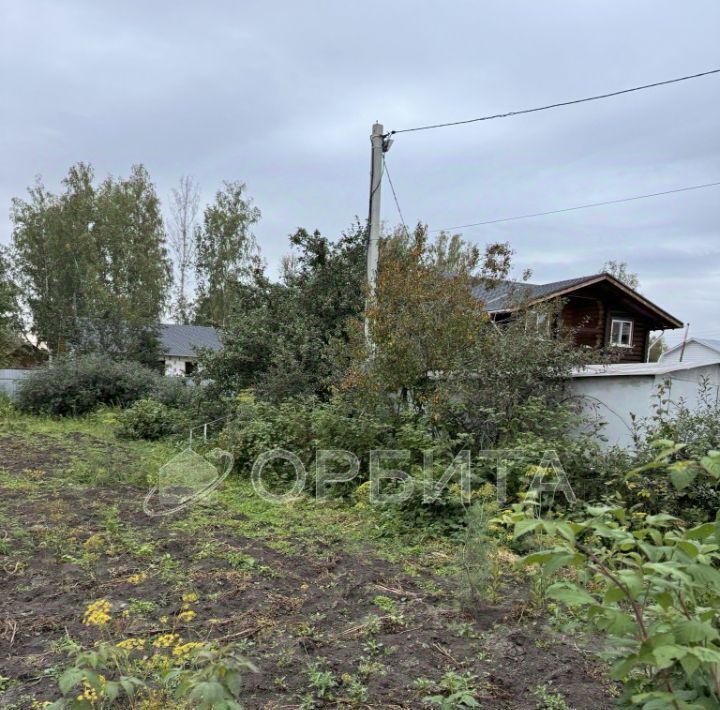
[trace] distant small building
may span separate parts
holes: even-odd
[[[166,376],[191,376],[197,368],[198,357],[198,350],[203,349],[217,351],[222,348],[219,331],[212,327],[207,326],[187,325],[163,324],[160,328],[159,335],[162,349],[164,353],[163,366]]]
[[[659,362],[667,364],[680,362],[687,363],[706,362],[720,359],[720,340],[706,339],[691,337],[685,342],[684,347],[682,343],[674,346],[665,351],[659,358]]]
[[[700,397],[702,385],[706,385],[705,394],[713,404],[720,402],[720,353],[712,361],[675,363],[671,362],[626,364],[591,365],[573,372],[570,387],[571,393],[580,405],[586,418],[598,422],[603,422],[602,434],[607,438],[607,446],[618,446],[630,449],[633,445],[633,418],[642,419],[652,415],[657,401],[658,388],[663,385],[667,386],[666,398],[675,403],[682,400],[690,410],[697,409],[702,403]]]

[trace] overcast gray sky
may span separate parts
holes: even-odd
[[[264,216],[255,233],[271,267],[288,251],[287,235],[300,225],[333,236],[367,211],[370,126],[377,119],[390,129],[462,119],[602,93],[720,67],[720,3],[716,0],[520,0],[420,2],[221,1],[0,0],[0,205],[7,216],[12,196],[21,196],[39,173],[53,191],[73,161],[91,161],[98,174],[127,174],[132,163],[145,163],[164,198],[182,173],[197,177],[208,200],[223,179],[243,179]],[[398,136],[387,158],[407,223],[424,220],[432,229],[612,199],[720,180],[720,75],[610,99],[526,116]],[[516,271],[531,267],[538,282],[595,273],[607,259],[623,259],[640,275],[643,293],[691,325],[692,334],[720,337],[720,187],[624,204],[465,230],[464,237],[479,244],[508,239],[516,251]],[[388,190],[383,196],[383,218],[391,225],[398,219]],[[10,222],[0,218],[0,243],[10,241]]]

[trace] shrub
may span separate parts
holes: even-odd
[[[367,454],[372,448],[388,448],[383,445],[389,425],[356,411],[351,407],[338,400],[322,403],[313,398],[289,400],[277,405],[264,402],[248,402],[240,406],[237,418],[226,427],[222,435],[221,447],[232,452],[240,470],[249,474],[251,467],[258,456],[266,451],[280,448],[289,450],[298,456],[308,471],[310,481],[314,480],[316,450],[334,450],[341,449],[353,452],[361,459],[361,471],[365,470]],[[283,485],[295,476],[294,471],[286,462],[268,463],[263,472],[263,481]],[[333,491],[349,492],[351,487],[333,486]],[[353,483],[352,488],[367,477],[358,476]]]
[[[10,419],[15,412],[15,408],[10,398],[4,393],[0,392],[0,419],[5,420]]]
[[[120,413],[118,417],[118,436],[129,439],[139,439],[156,440],[176,432],[180,424],[178,413],[160,402],[148,399],[141,399]]]
[[[690,457],[700,458],[708,451],[720,448],[720,402],[717,397],[717,391],[708,378],[701,378],[698,384],[698,406],[691,409],[684,400],[674,401],[670,399],[670,392],[668,383],[659,386],[655,398],[652,416],[635,421],[635,443],[642,457],[649,461],[654,455],[651,443],[658,439],[667,439],[685,445],[685,454]]]
[[[286,401],[278,405],[262,402],[247,403],[241,406],[238,418],[227,426],[221,436],[220,447],[233,453],[239,471],[248,476],[258,455],[274,449],[286,449],[298,456],[307,471],[306,490],[311,492],[316,483],[316,456],[318,451],[342,450],[352,452],[359,459],[359,473],[349,482],[333,482],[327,486],[327,494],[333,496],[348,496],[369,479],[369,455],[372,450],[397,450],[410,452],[409,459],[400,462],[384,461],[383,467],[389,469],[398,468],[408,473],[414,484],[413,495],[402,503],[390,502],[379,506],[380,517],[389,525],[402,528],[418,524],[426,525],[437,521],[459,527],[465,514],[455,480],[431,503],[424,502],[423,495],[426,491],[423,465],[425,452],[432,452],[433,462],[432,474],[434,481],[440,479],[458,451],[471,447],[472,441],[466,436],[451,437],[443,430],[431,425],[426,417],[408,412],[375,416],[359,411],[346,401],[337,398],[324,403],[313,399]],[[289,463],[277,458],[263,467],[263,484],[270,489],[285,492],[295,480],[295,471]],[[330,459],[327,464],[327,479],[341,478],[348,470],[348,461]],[[384,496],[399,490],[402,484],[383,477],[379,492]]]
[[[159,376],[151,390],[148,397],[167,406],[167,407],[179,409],[190,408],[195,398],[196,391],[203,389],[196,387],[189,381],[181,377],[175,377]]]
[[[650,417],[635,421],[635,444],[638,451],[638,463],[645,464],[626,475],[621,468],[611,481],[612,487],[619,492],[630,507],[648,512],[664,511],[681,517],[685,520],[703,522],[713,517],[720,506],[720,491],[702,477],[695,477],[680,489],[675,488],[667,478],[653,464],[659,449],[666,451],[671,461],[680,461],[684,459],[700,459],[708,451],[720,449],[720,404],[717,400],[715,389],[705,377],[698,384],[698,405],[691,410],[683,400],[671,401],[666,384],[658,388],[653,413]]]
[[[606,634],[611,646],[608,655],[613,661],[612,677],[623,683],[626,703],[650,710],[669,707],[682,708],[718,707],[720,703],[720,581],[718,544],[720,523],[717,519],[690,528],[682,519],[663,513],[648,515],[641,511],[628,511],[624,506],[588,506],[580,513],[564,519],[536,518],[535,504],[519,504],[497,520],[513,525],[516,539],[533,533],[545,548],[525,556],[524,564],[541,566],[547,576],[559,579],[545,590],[548,596],[580,611],[578,619],[587,620]],[[690,459],[671,461],[672,447],[658,454],[651,465],[665,474],[674,489],[683,490],[694,478],[702,478],[716,485],[720,475],[720,452],[711,452],[698,461]]]
[[[131,362],[119,362],[95,355],[58,358],[50,364],[34,371],[21,382],[17,392],[16,405],[20,411],[66,416],[82,415],[102,405],[125,407],[140,399],[150,397],[157,393],[168,392],[173,385],[166,384],[164,377],[141,365]]]

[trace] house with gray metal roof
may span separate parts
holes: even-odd
[[[682,322],[639,293],[609,274],[602,273],[543,284],[504,281],[493,284],[478,285],[474,290],[475,296],[480,299],[495,320],[502,321],[521,309],[562,298],[563,304],[556,327],[569,330],[579,346],[595,349],[611,348],[617,352],[619,362],[646,362],[650,342],[649,333],[682,327]]]
[[[203,350],[219,351],[222,347],[219,331],[213,327],[193,325],[161,324],[159,332],[159,337],[164,356],[163,362],[165,374],[169,376],[191,376],[197,367],[198,351]]]

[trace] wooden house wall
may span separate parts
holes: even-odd
[[[600,284],[581,289],[568,295],[561,314],[562,324],[574,331],[576,342],[580,345],[596,348],[609,346],[611,322],[614,317],[633,320],[632,348],[618,348],[620,362],[644,362],[646,358],[649,334],[654,324],[649,318],[624,296]]]

